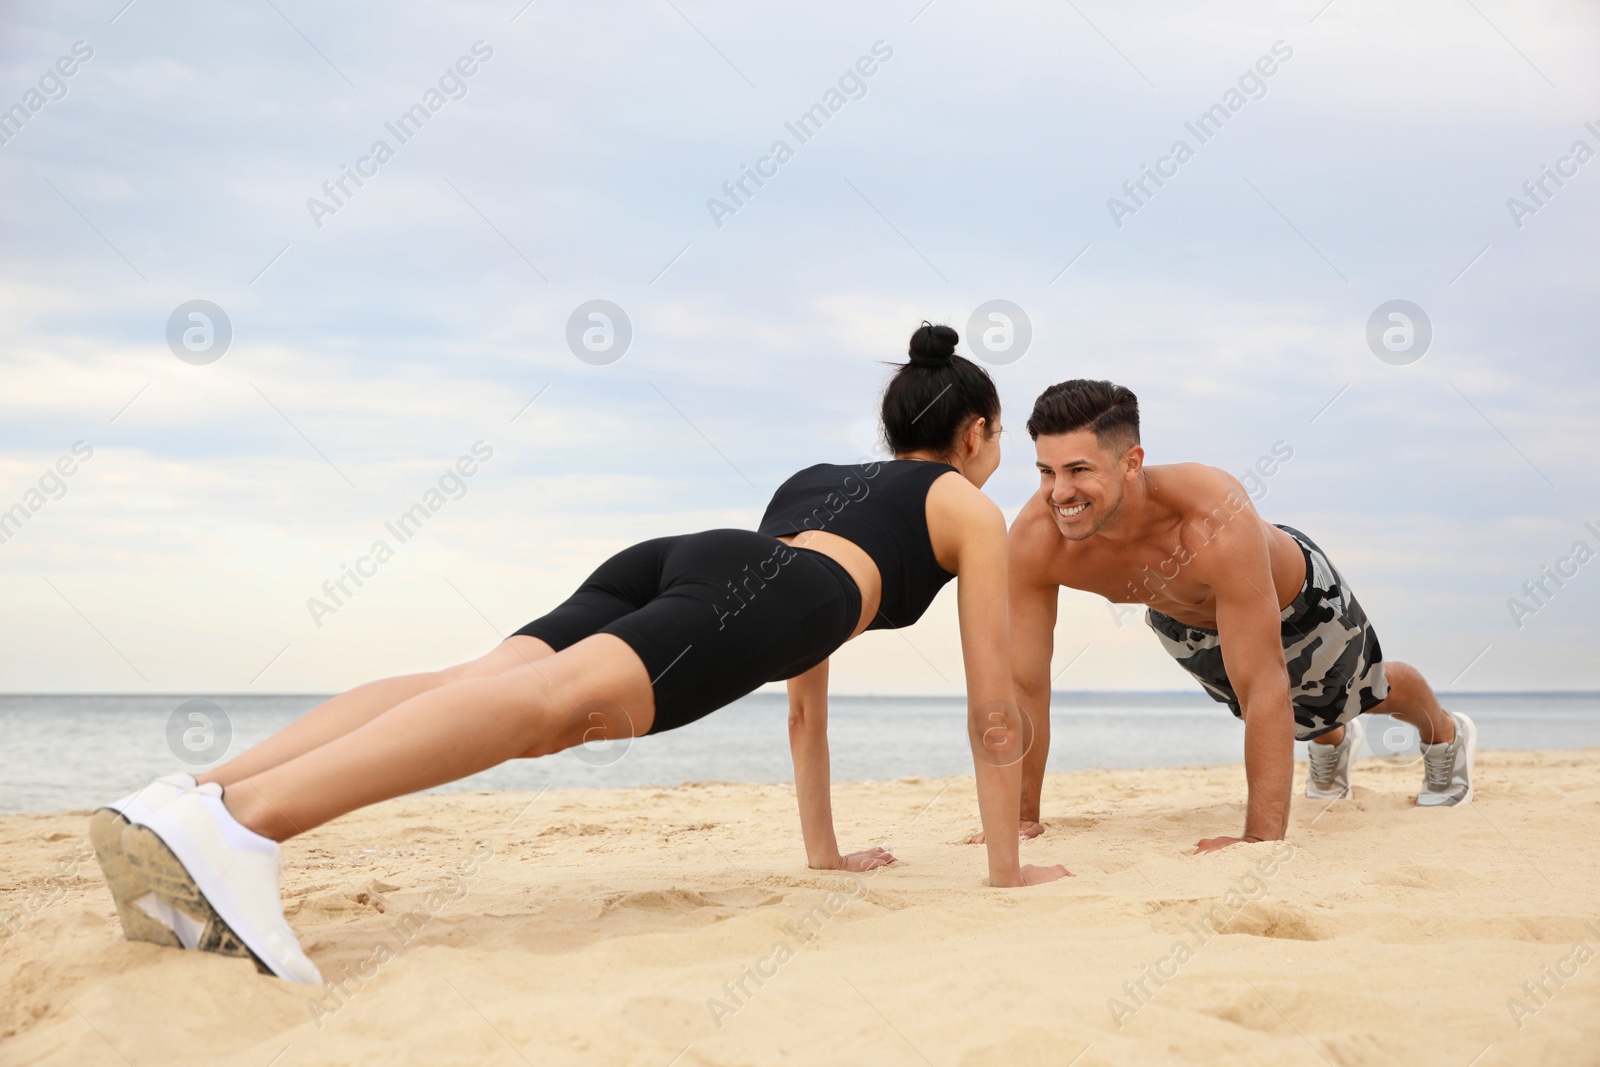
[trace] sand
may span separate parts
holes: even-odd
[[[982,850],[960,843],[977,825],[970,778],[836,785],[838,830],[847,847],[887,841],[901,862],[860,877],[806,870],[791,788],[711,783],[676,788],[403,798],[350,816],[285,845],[284,888],[288,918],[330,985],[320,990],[256,975],[250,963],[122,941],[106,887],[85,844],[86,812],[1,818],[0,1063],[11,1065],[599,1064],[692,1065],[873,1063],[973,1067],[992,1064],[1535,1065],[1600,1063],[1600,750],[1481,753],[1478,802],[1461,809],[1422,811],[1411,804],[1420,769],[1362,761],[1355,797],[1327,808],[1298,799],[1289,841],[1191,856],[1194,841],[1241,826],[1242,768],[1086,772],[1051,777],[1046,790],[1046,837],[1024,845],[1024,861],[1066,863],[1076,877],[1046,887],[1003,891],[982,887]]]

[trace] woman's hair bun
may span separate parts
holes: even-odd
[[[957,331],[946,325],[935,325],[924,321],[911,336],[908,352],[912,364],[921,366],[938,367],[948,366],[952,361],[959,338]]]
[[[881,407],[881,423],[884,441],[894,455],[924,453],[936,456],[951,456],[965,427],[975,418],[985,418],[991,436],[999,419],[1000,405],[997,389],[987,373],[968,358],[954,354],[960,336],[952,327],[924,322],[912,333],[909,345],[910,362],[898,364],[884,392]]]

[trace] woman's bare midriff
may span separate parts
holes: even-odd
[[[865,630],[877,612],[881,596],[881,575],[873,559],[856,544],[841,536],[823,531],[809,530],[797,534],[785,535],[777,539],[795,548],[811,550],[826,555],[842,566],[853,578],[860,592],[862,601],[861,617],[851,635],[852,639]]]

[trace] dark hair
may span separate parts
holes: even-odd
[[[1136,395],[1125,387],[1103,380],[1074,379],[1050,386],[1037,399],[1027,424],[1029,435],[1035,440],[1042,435],[1061,435],[1087,427],[1093,429],[1102,444],[1116,446],[1122,451],[1140,443],[1138,401]]]
[[[910,361],[900,366],[884,393],[881,410],[882,429],[885,442],[894,454],[925,449],[942,455],[952,449],[962,428],[973,418],[984,417],[992,434],[1000,412],[1000,402],[994,383],[982,368],[953,352],[960,336],[949,326],[924,322],[911,336],[908,351]]]

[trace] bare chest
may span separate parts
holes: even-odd
[[[1058,579],[1060,584],[1098,594],[1115,603],[1139,603],[1192,624],[1207,625],[1215,623],[1215,594],[1211,585],[1196,573],[1197,549],[1176,539],[1171,544],[1153,543],[1135,546],[1116,552],[1090,550],[1064,553],[1059,563]]]

